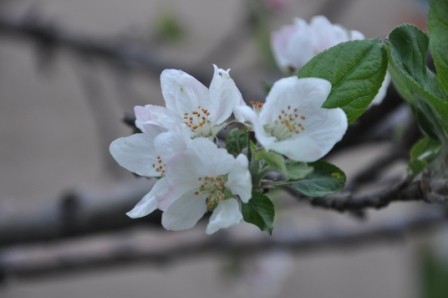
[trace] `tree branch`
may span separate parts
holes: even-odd
[[[132,264],[145,264],[165,265],[174,262],[188,259],[220,254],[244,256],[257,254],[273,250],[282,250],[297,253],[315,252],[322,249],[353,247],[385,241],[396,241],[401,239],[410,232],[421,232],[447,223],[448,215],[448,210],[443,208],[428,208],[416,214],[392,218],[373,226],[349,229],[332,225],[324,228],[293,232],[288,231],[287,237],[282,236],[247,238],[227,237],[221,238],[219,234],[212,237],[203,237],[199,240],[192,237],[186,240],[170,242],[166,245],[147,245],[138,247],[133,244],[122,242],[112,246],[105,250],[89,252],[68,252],[64,250],[45,258],[22,255],[21,258],[7,258],[5,254],[0,260],[0,269],[4,277],[27,278],[40,278],[57,274],[101,268],[106,268]],[[52,249],[46,246],[45,250]]]
[[[403,201],[414,201],[425,200],[425,195],[422,190],[419,182],[410,183],[405,180],[390,187],[368,194],[355,194],[351,192],[348,192],[316,198],[306,198],[294,189],[289,187],[284,189],[288,192],[299,199],[310,201],[311,205],[323,208],[341,211],[360,211],[364,209],[371,208],[379,209],[385,207],[394,202]]]
[[[138,225],[149,225],[160,228],[161,212],[155,212],[143,218],[137,220],[128,218],[124,213],[133,207],[149,190],[152,184],[148,179],[141,179],[130,184],[126,183],[105,194],[99,195],[90,195],[74,192],[69,192],[51,204],[38,211],[31,214],[18,210],[14,212],[0,212],[0,247],[4,247],[19,244],[59,240],[119,230]],[[359,211],[369,208],[382,208],[393,202],[402,201],[424,201],[432,203],[447,202],[447,198],[431,191],[426,182],[419,181],[412,183],[404,181],[389,188],[372,193],[359,195],[348,192],[320,198],[305,198],[292,188],[285,189],[299,199],[309,201],[311,205],[340,211]]]
[[[138,225],[149,225],[160,227],[161,213],[157,212],[138,220],[128,218],[124,213],[133,207],[149,190],[153,183],[146,179],[142,179],[122,184],[112,189],[108,193],[99,195],[90,195],[72,191],[66,193],[50,204],[35,212],[25,212],[21,209],[13,210],[0,210],[0,248],[17,244],[32,243],[58,240],[118,230]]]

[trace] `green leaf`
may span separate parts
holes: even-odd
[[[241,129],[237,128],[233,128],[229,133],[227,136],[226,141],[226,148],[229,153],[235,156],[236,156],[242,152],[242,150],[248,146],[248,137],[247,135],[248,133],[246,128]]]
[[[389,34],[389,41],[387,49],[389,60],[389,71],[391,74],[392,80],[398,91],[418,112],[419,123],[424,124],[423,128],[428,135],[436,135],[440,139],[445,139],[448,135],[448,106],[448,102],[443,99],[443,93],[441,92],[434,74],[426,67],[426,59],[428,51],[429,40],[426,34],[414,26],[410,25],[404,25],[396,28]]]
[[[308,175],[314,170],[314,168],[306,163],[302,162],[292,162],[292,161],[286,163],[287,175],[290,180],[296,180],[305,178]]]
[[[339,44],[317,55],[299,70],[298,77],[317,77],[325,79],[331,82],[332,86],[331,92],[323,107],[328,108],[340,108],[344,110],[350,123],[356,120],[367,108],[378,92],[384,79],[387,68],[387,57],[383,42],[379,40],[357,40]]]
[[[414,145],[411,150],[410,155],[411,158],[408,167],[408,175],[413,177],[421,172],[437,157],[441,150],[441,146],[440,142],[429,137],[425,137],[420,140],[416,143]]]
[[[444,0],[431,0],[428,16],[428,25],[430,36],[429,46],[437,71],[437,79],[442,89],[446,92],[448,92],[448,16],[448,1]]]
[[[285,158],[281,155],[272,151],[269,151],[261,150],[255,153],[255,160],[264,160],[271,170],[276,171],[282,174],[287,175],[287,171],[285,162]]]
[[[274,206],[271,200],[265,195],[261,193],[257,192],[253,192],[252,197],[248,202],[242,204],[242,210],[243,218],[246,222],[251,223],[257,226],[263,231],[265,230],[272,234],[275,211]]]
[[[327,162],[323,161],[318,161],[310,164],[314,169],[314,171],[303,179],[289,184],[305,196],[314,197],[320,197],[336,192],[340,190],[345,186],[346,178],[345,173],[337,167]]]

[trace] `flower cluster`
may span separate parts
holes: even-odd
[[[242,218],[239,202],[246,202],[251,198],[252,185],[246,156],[241,154],[235,158],[224,149],[218,147],[213,141],[217,133],[224,125],[241,99],[241,95],[227,71],[215,67],[214,75],[209,89],[194,78],[183,71],[170,69],[162,72],[161,77],[162,93],[167,107],[149,105],[135,107],[136,125],[142,132],[113,141],[110,146],[110,152],[119,164],[130,171],[142,176],[159,178],[151,190],[127,215],[133,218],[145,216],[157,209],[163,210],[162,225],[168,230],[180,230],[192,228],[207,211],[213,212],[206,233],[211,233],[239,222]]]
[[[127,215],[133,218],[143,217],[158,209],[162,211],[162,225],[169,230],[182,230],[192,228],[206,213],[211,213],[206,231],[210,234],[244,220],[270,232],[274,216],[274,207],[271,201],[264,193],[271,188],[288,185],[308,196],[320,196],[343,189],[345,182],[345,174],[334,165],[320,161],[342,138],[347,129],[349,121],[355,120],[351,110],[365,110],[370,102],[366,101],[366,94],[370,95],[369,101],[378,92],[376,99],[383,97],[388,83],[387,77],[380,89],[382,76],[378,75],[372,79],[373,74],[384,74],[388,63],[381,60],[374,65],[368,60],[368,66],[362,65],[348,77],[339,76],[335,81],[335,89],[330,81],[319,77],[319,73],[302,78],[295,76],[286,77],[274,82],[264,100],[251,102],[247,104],[228,71],[214,66],[214,73],[209,88],[190,75],[180,70],[170,69],[164,70],[161,75],[161,87],[165,106],[148,105],[134,107],[136,127],[142,132],[111,142],[110,153],[121,166],[141,176],[157,178],[155,185]],[[273,34],[272,43],[274,53],[279,66],[284,70],[300,68],[317,53],[344,41],[365,39],[360,32],[347,30],[337,25],[332,25],[326,18],[319,16],[312,19],[309,24],[299,19],[292,25],[288,26]],[[377,45],[381,41],[365,40],[354,44],[350,50],[362,52],[365,45],[378,48],[374,51],[378,58],[384,57],[383,48]],[[331,55],[322,69],[330,68],[336,51],[330,50],[316,57],[317,61],[325,54]],[[331,108],[324,108],[324,104],[331,95],[339,104]],[[275,181],[267,179],[267,174],[273,171],[277,172]],[[307,176],[312,175],[312,184],[305,183]],[[355,65],[365,62],[357,61]]]
[[[127,215],[133,218],[143,217],[158,209],[163,210],[162,225],[169,230],[180,230],[192,228],[206,212],[212,212],[206,231],[210,234],[240,222],[242,218],[241,205],[247,203],[251,199],[253,190],[258,185],[253,185],[251,173],[247,156],[242,153],[234,156],[225,149],[218,146],[216,134],[230,123],[227,122],[233,114],[237,120],[232,120],[232,126],[249,126],[255,133],[256,139],[260,145],[256,150],[271,150],[281,154],[292,160],[308,162],[320,159],[341,139],[347,127],[347,118],[341,109],[327,109],[321,108],[331,89],[331,83],[322,79],[312,78],[300,79],[293,77],[282,79],[274,84],[267,97],[264,105],[259,104],[255,110],[245,104],[237,87],[227,71],[214,66],[214,73],[209,89],[184,71],[169,69],[161,73],[161,87],[166,106],[145,105],[135,107],[136,125],[142,132],[130,136],[117,139],[110,144],[110,152],[119,164],[130,171],[145,177],[158,177],[157,181],[151,190]]]

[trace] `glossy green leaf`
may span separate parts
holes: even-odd
[[[448,94],[448,21],[448,1],[444,0],[431,0],[428,16],[428,25],[430,37],[429,47],[437,70],[437,78],[440,85],[443,90]]]
[[[340,190],[345,186],[346,178],[345,173],[337,167],[327,162],[323,161],[318,161],[310,164],[314,169],[312,173],[308,175],[302,180],[292,182],[290,185],[300,192],[306,196],[313,197],[320,197],[336,192]]]
[[[331,82],[332,86],[331,92],[323,107],[328,108],[340,108],[344,110],[350,123],[357,119],[367,108],[378,92],[384,79],[387,68],[387,57],[383,42],[379,40],[357,40],[339,44],[317,55],[299,70],[298,77],[317,77],[325,79]]]
[[[272,231],[275,212],[274,206],[271,200],[267,196],[263,194],[258,192],[254,192],[251,199],[246,203],[242,203],[242,209],[243,219],[247,222],[255,225],[263,231],[268,231],[271,235]]]
[[[446,138],[448,129],[448,102],[443,99],[443,93],[441,92],[434,74],[426,67],[426,59],[428,52],[428,48],[429,40],[426,34],[414,26],[410,25],[404,25],[394,29],[389,36],[389,44],[387,50],[389,58],[389,71],[392,77],[392,80],[398,91],[418,112],[420,123],[426,123],[425,130],[429,135],[436,135],[441,139]]]

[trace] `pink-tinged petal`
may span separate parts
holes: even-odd
[[[331,90],[331,83],[327,80],[316,78],[306,78],[300,79],[294,76],[290,77],[284,78],[274,83],[266,99],[266,101],[260,113],[259,118],[262,125],[273,123],[283,111],[287,111],[287,107],[295,108],[299,105],[303,107],[321,107],[327,98]]]
[[[142,176],[150,177],[161,176],[152,166],[156,157],[156,153],[153,144],[153,140],[151,136],[139,133],[130,136],[117,139],[111,143],[109,149],[111,154],[118,164],[130,171]]]
[[[213,212],[206,229],[206,234],[212,234],[221,229],[226,228],[239,223],[243,219],[238,202],[234,199],[226,199],[228,200],[221,201],[218,205]]]
[[[242,101],[242,96],[240,92],[232,79],[229,74],[229,70],[224,70],[219,68],[214,64],[214,75],[210,85],[209,91],[210,97],[210,106],[209,106],[211,114],[210,119],[213,123],[217,124],[221,124],[230,117],[235,106]]]
[[[168,109],[176,113],[178,116],[183,117],[184,113],[189,113],[200,106],[208,108],[209,95],[208,90],[203,84],[190,75],[180,70],[170,69],[162,71],[161,78],[161,85],[162,93]]]
[[[155,183],[149,193],[144,196],[135,206],[132,210],[126,213],[130,218],[138,218],[143,217],[151,213],[157,209],[159,199],[161,199],[167,190],[166,184],[163,178]]]
[[[167,130],[179,125],[181,118],[173,112],[168,109],[164,107],[153,105],[148,105],[144,106],[135,106],[134,111],[136,118],[135,124],[141,131],[145,133],[149,133],[153,131],[162,132],[163,130]]]
[[[162,224],[164,228],[168,230],[172,230],[176,231],[189,229],[193,227],[205,213],[207,210],[206,201],[206,197],[203,195],[195,195],[194,192],[188,192],[178,199],[173,202],[165,211],[162,216]]]
[[[238,155],[230,172],[226,184],[226,188],[230,189],[233,194],[238,195],[243,202],[247,203],[252,195],[252,184],[251,177],[250,173],[248,169],[248,161],[246,156],[242,154]]]

